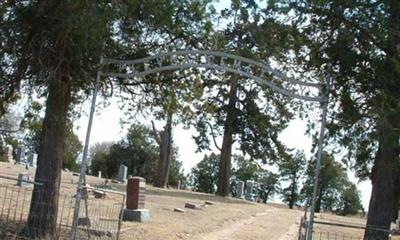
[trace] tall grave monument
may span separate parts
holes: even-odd
[[[149,210],[145,208],[145,179],[140,177],[133,177],[128,179],[127,187],[126,200],[126,207],[123,211],[123,220],[126,221],[147,222],[150,217]]]

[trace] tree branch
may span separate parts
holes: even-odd
[[[216,141],[216,136],[215,138],[214,130],[212,126],[209,122],[206,122],[206,124],[210,127],[212,136],[213,138],[214,144],[216,148],[220,151],[222,151],[222,150],[218,145]]]

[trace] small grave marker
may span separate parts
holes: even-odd
[[[128,167],[124,165],[120,165],[119,169],[118,178],[117,180],[120,182],[121,182],[125,183],[127,179]]]
[[[16,163],[20,163],[25,162],[25,148],[24,146],[20,146],[19,148],[18,146],[17,153]]]
[[[174,212],[184,213],[186,211],[184,209],[180,208],[174,208]]]
[[[13,149],[11,145],[7,145],[5,148],[4,155],[5,160],[10,163],[14,162],[13,161]]]
[[[29,154],[28,160],[28,164],[32,167],[36,167],[37,165],[37,161],[38,155],[36,154],[31,154],[30,156]]]
[[[99,198],[101,199],[106,197],[106,193],[104,191],[94,190],[92,192],[95,198]]]
[[[246,200],[251,201],[255,201],[253,193],[254,181],[249,180],[247,181],[246,182],[246,194],[245,196]]]
[[[21,187],[24,186],[30,186],[30,183],[25,182],[28,181],[30,181],[30,175],[28,173],[24,172],[20,173],[18,175],[17,185]]]
[[[187,202],[186,204],[185,202],[185,208],[194,209],[200,209],[200,206],[196,204]]]
[[[243,181],[238,181],[237,188],[237,198],[239,198],[243,199],[244,197],[243,198],[244,192],[244,185],[245,185]]]

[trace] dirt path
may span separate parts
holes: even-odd
[[[288,211],[282,212],[282,209],[276,208],[271,208],[264,212],[258,213],[248,218],[237,221],[230,225],[204,235],[195,239],[204,240],[240,240],[249,239],[253,240],[264,239],[295,240],[297,236],[298,223],[296,223],[296,219],[300,219],[301,213],[296,211]],[[293,223],[287,225],[288,214],[293,219]],[[279,223],[284,220],[286,224],[280,225]]]

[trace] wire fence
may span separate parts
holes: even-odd
[[[392,237],[394,232],[389,229],[384,229],[375,227],[367,226],[360,224],[339,222],[337,221],[325,221],[315,220],[313,225],[312,240],[400,240],[400,237]],[[309,222],[307,218],[307,213],[301,219],[298,234],[298,240],[307,240],[307,229]],[[373,236],[366,238],[364,238],[365,231],[368,231]]]
[[[61,188],[57,204],[48,204],[47,197],[49,193],[38,188],[33,188],[31,184],[28,184],[20,186],[8,184],[0,184],[0,239],[38,239],[31,236],[37,236],[37,233],[50,226],[43,224],[43,222],[51,222],[50,227],[54,230],[48,236],[40,239],[68,239],[73,221],[73,215],[75,200],[74,194],[65,193]],[[121,213],[125,199],[125,195],[115,192],[104,190],[86,188],[85,198],[81,203],[78,220],[78,229],[76,239],[97,239],[118,240],[121,223]],[[49,209],[49,211],[43,211],[44,208]],[[58,206],[56,210],[54,206]],[[58,214],[50,214],[55,212]]]

